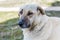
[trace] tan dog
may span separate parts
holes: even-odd
[[[24,36],[24,40],[60,40],[60,18],[54,17],[50,17],[46,16],[46,15],[43,9],[40,7],[36,5],[35,5],[31,4],[33,5],[26,5],[21,7],[19,14],[20,19],[19,22],[19,26],[22,28]]]

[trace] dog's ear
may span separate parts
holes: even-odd
[[[45,12],[41,7],[37,7],[37,12],[38,10],[40,14],[44,15],[45,13]]]

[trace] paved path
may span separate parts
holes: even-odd
[[[0,7],[0,11],[19,11],[20,7]],[[44,10],[49,11],[60,11],[60,7],[42,7]]]
[[[19,9],[19,7],[0,7],[0,11],[18,11]]]
[[[60,7],[48,7],[44,10],[49,11],[60,11]]]

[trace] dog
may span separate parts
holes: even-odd
[[[24,38],[23,40],[60,40],[60,18],[56,17],[50,17],[46,15],[44,10],[39,6],[35,4],[27,4],[29,5],[25,5],[21,7],[18,15],[19,15],[19,21],[18,25],[19,25],[23,32]]]

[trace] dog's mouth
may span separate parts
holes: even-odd
[[[25,24],[20,27],[22,28],[29,28],[30,26],[31,25],[27,25]]]
[[[22,28],[29,28],[30,26],[30,24],[28,23],[24,23],[20,24],[21,23],[17,24]]]
[[[26,24],[22,24],[24,25],[18,25],[23,29],[27,28],[31,31],[35,29],[33,28],[37,25],[33,25],[27,24],[29,25]]]
[[[29,21],[28,23],[26,22],[22,22],[24,23],[20,23],[18,24],[20,28],[24,29],[27,28],[31,31],[32,30],[34,30],[34,28],[37,24],[35,26],[34,21],[31,25]]]

